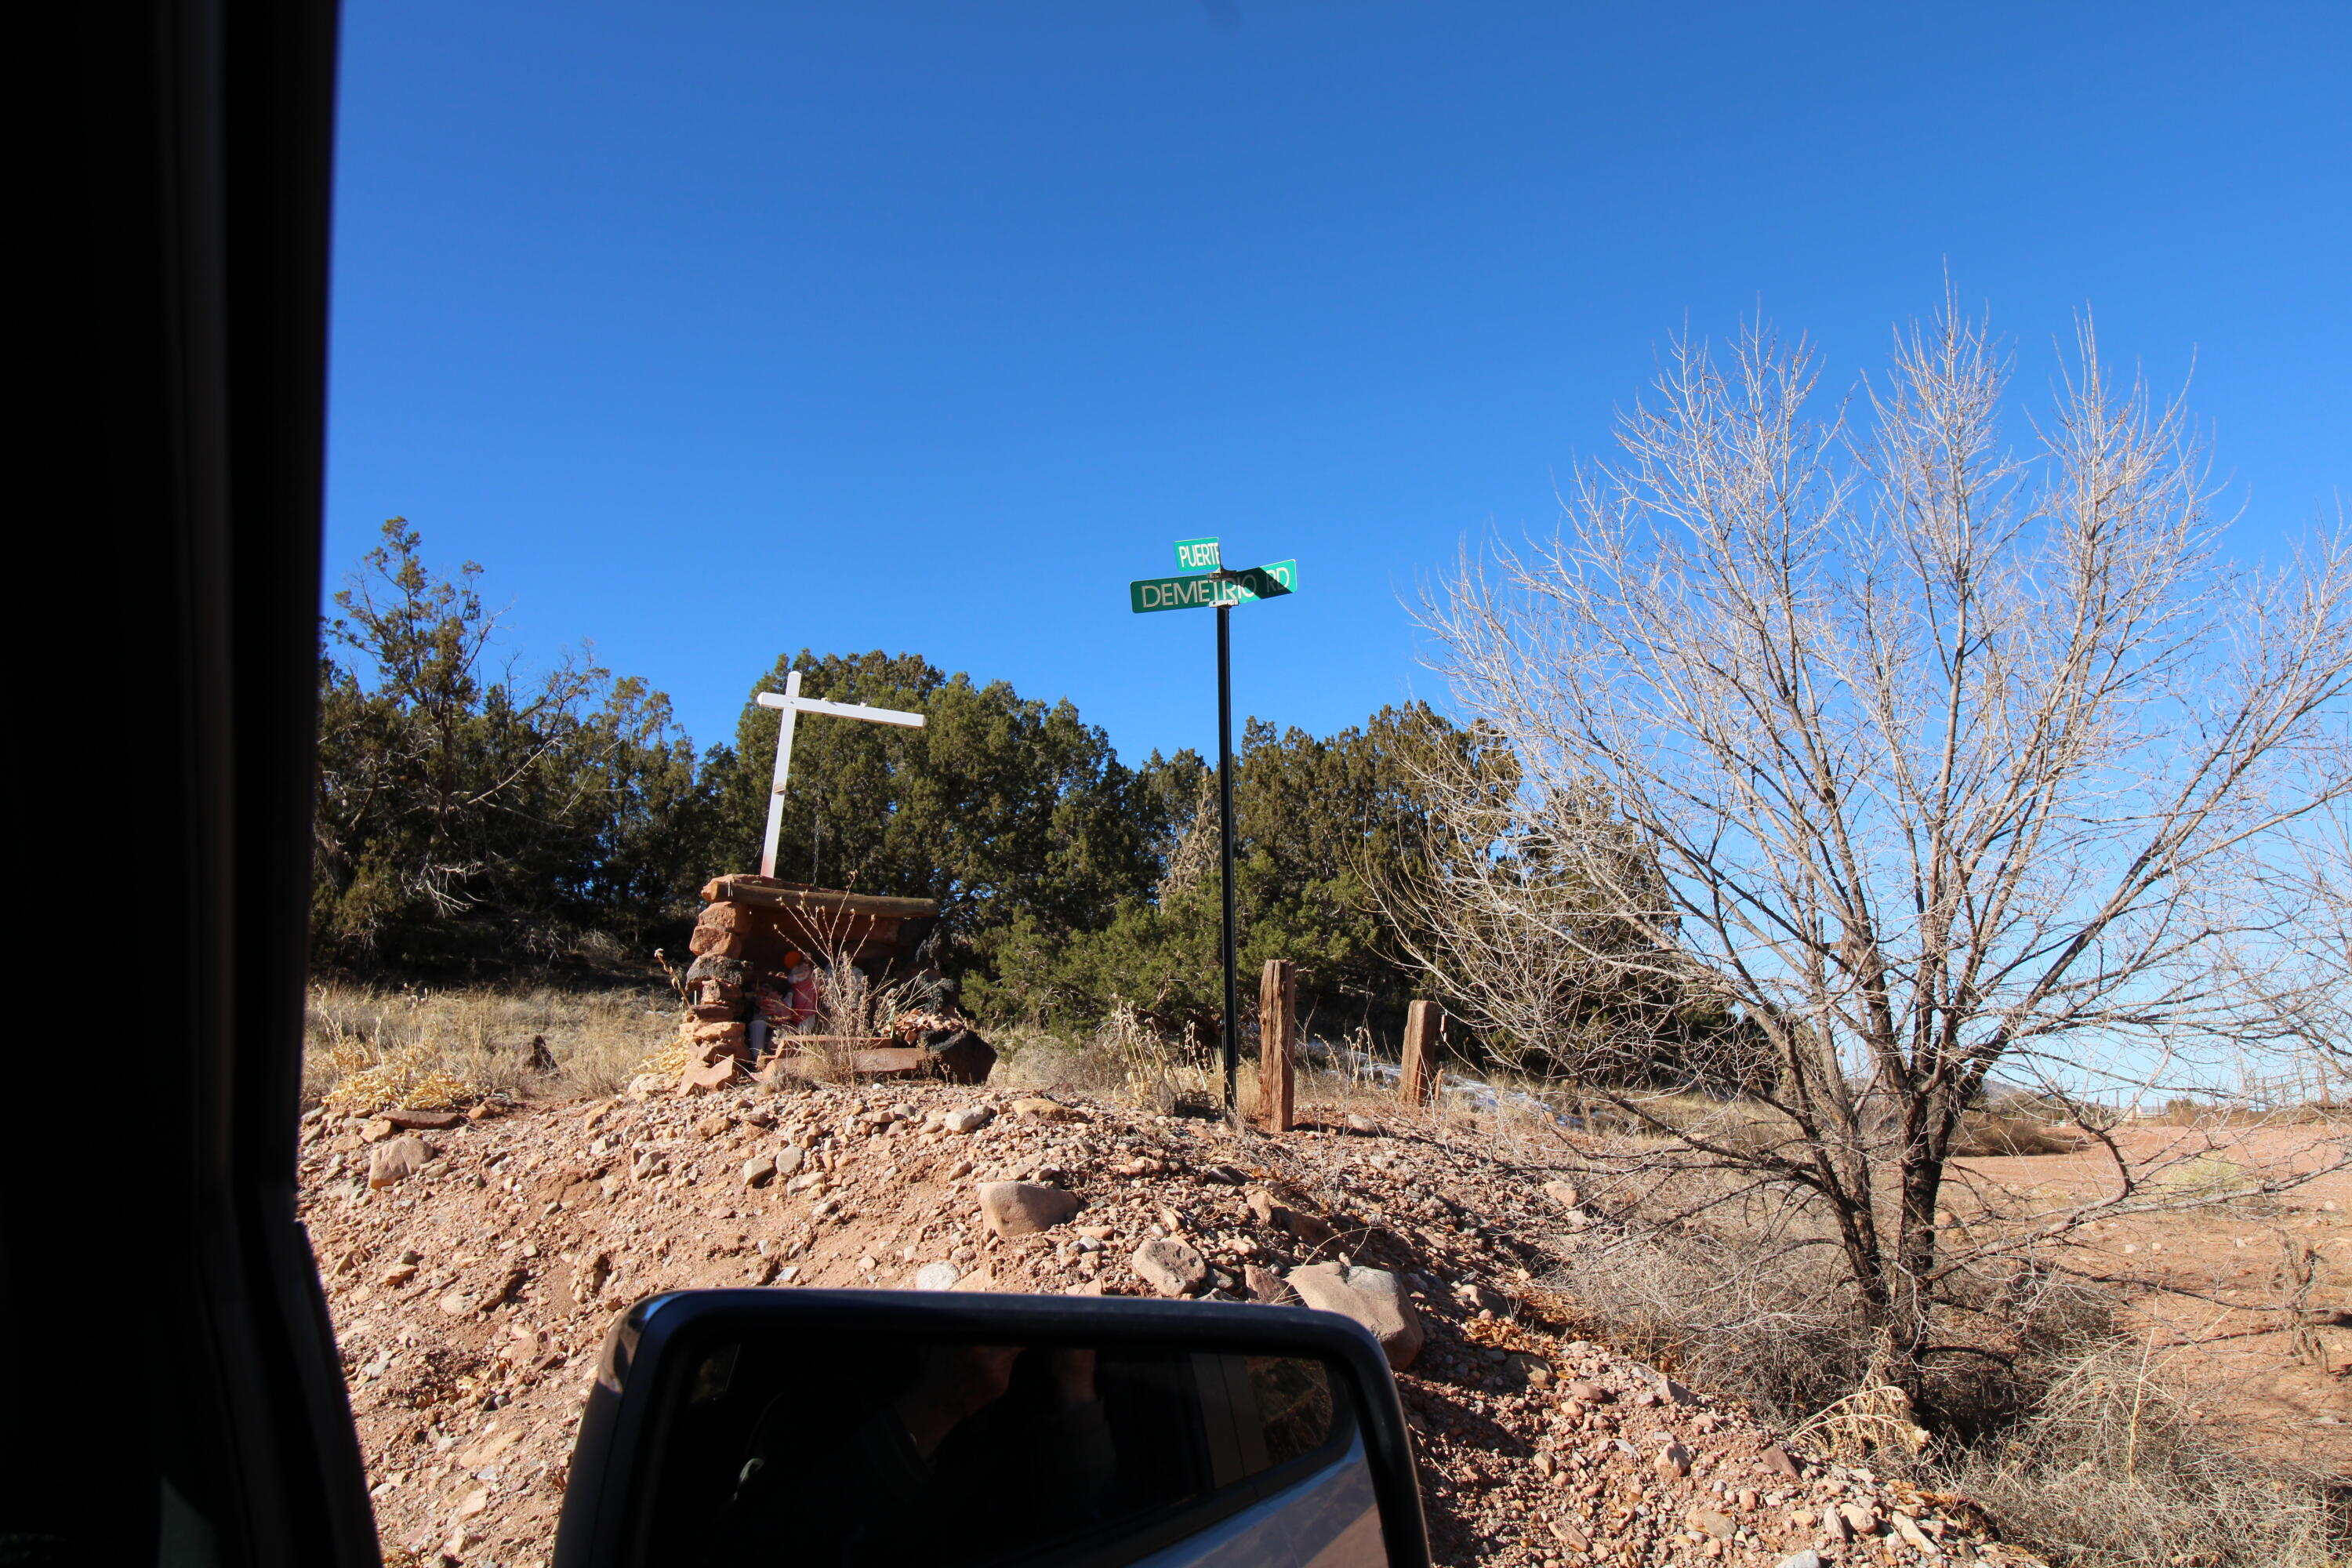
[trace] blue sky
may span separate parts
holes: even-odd
[[[2039,394],[2077,310],[2095,310],[2104,344],[2169,387],[2188,374],[2256,554],[2311,525],[2352,479],[2352,5],[1475,5],[1103,0],[1084,4],[551,5],[347,0],[339,159],[328,521],[329,591],[394,512],[419,525],[436,564],[477,559],[526,659],[591,639],[602,662],[667,689],[698,743],[729,737],[751,682],[786,648],[906,650],[1077,707],[1128,754],[1214,743],[1211,616],[1129,614],[1127,580],[1171,570],[1173,539],[1220,534],[1231,563],[1297,557],[1302,592],[1234,612],[1237,708],[1322,732],[1430,685],[1402,601],[1469,536],[1549,526],[1554,474],[1597,452],[1678,329],[1719,336],[1752,311],[1817,339],[1832,387],[1883,363],[1891,323],[1933,308],[1946,275],[2017,342],[2020,391]]]

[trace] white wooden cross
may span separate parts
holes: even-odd
[[[762,691],[755,696],[758,705],[780,710],[780,727],[771,797],[766,820],[760,875],[773,879],[782,809],[796,719],[800,713],[820,713],[920,729],[926,722],[923,715],[867,706],[830,702],[799,696],[803,672],[789,671],[783,694]]]

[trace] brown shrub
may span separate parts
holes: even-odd
[[[1954,1158],[1978,1158],[2072,1153],[2085,1146],[2088,1141],[2080,1133],[2035,1116],[1985,1110],[1964,1113],[1952,1152]]]

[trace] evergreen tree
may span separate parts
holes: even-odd
[[[572,656],[531,679],[491,664],[498,618],[481,601],[474,563],[439,578],[423,563],[419,531],[394,517],[334,604],[341,613],[322,626],[318,800],[314,833],[313,950],[322,962],[349,965],[511,964],[639,943],[656,928],[688,920],[717,815],[708,770],[699,768],[662,694]]]

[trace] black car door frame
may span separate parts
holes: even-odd
[[[26,8],[11,30],[19,82],[10,367],[20,437],[9,476],[17,895],[24,997],[12,1058],[14,1168],[0,1187],[0,1319],[8,1361],[0,1562],[353,1565],[379,1561],[362,1465],[319,1280],[295,1209],[295,1147],[310,871],[336,15],[332,5],[284,0],[136,0]]]

